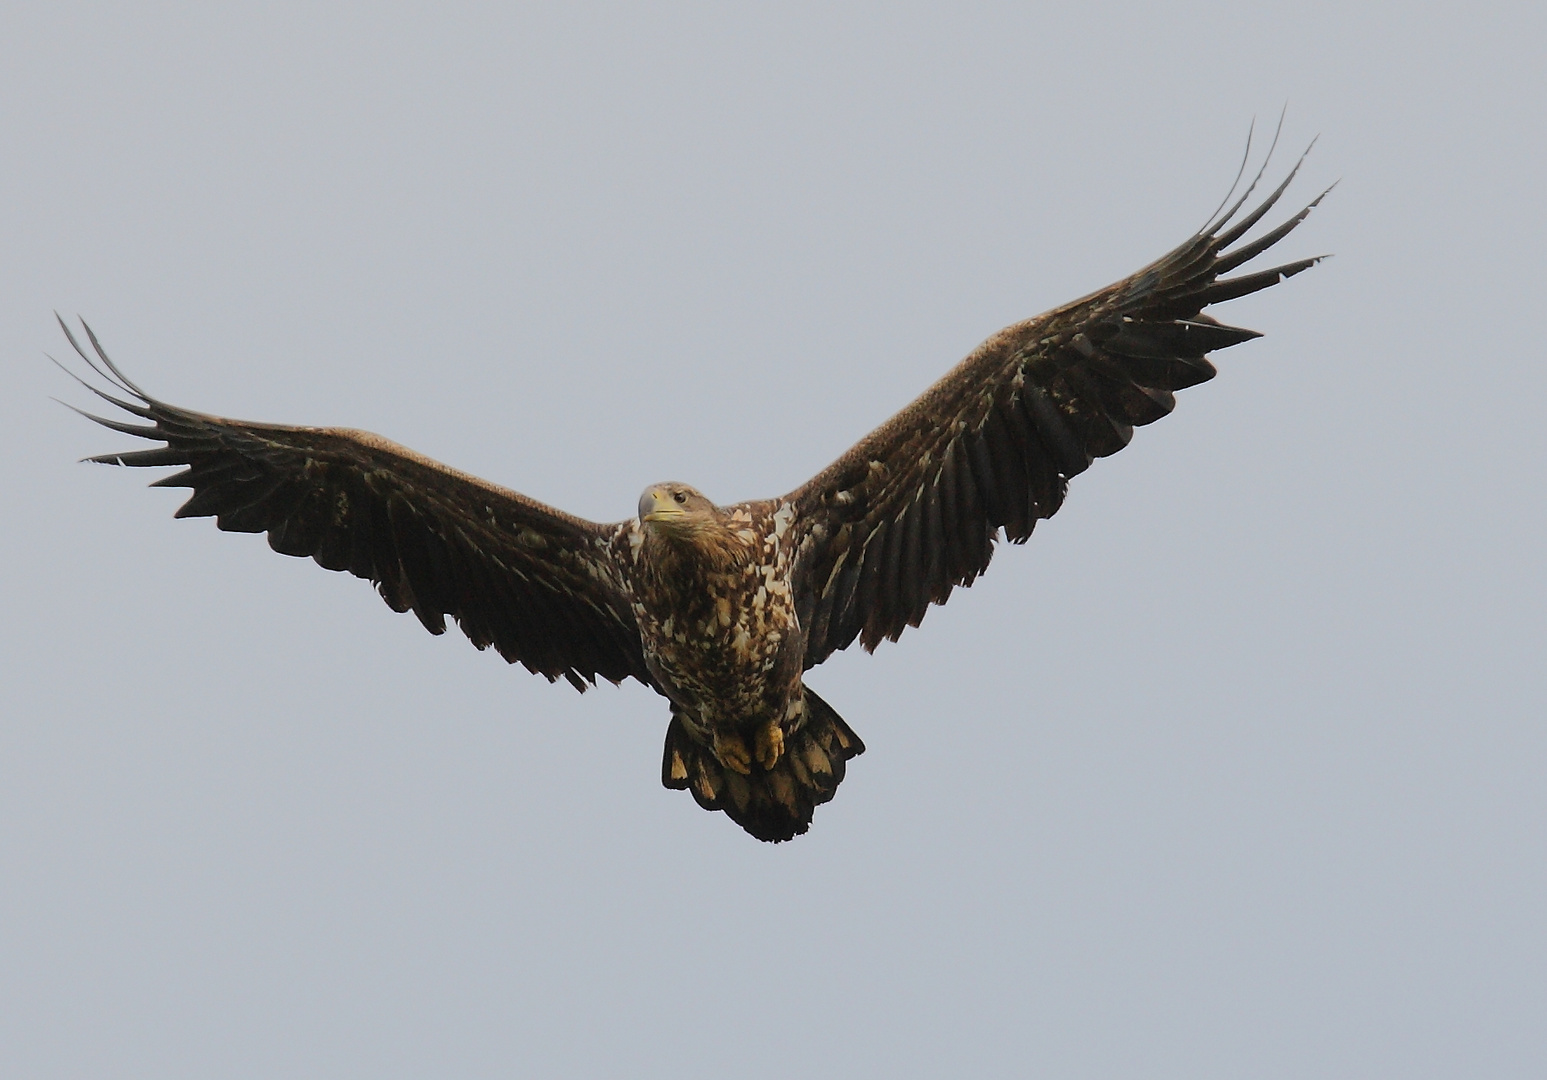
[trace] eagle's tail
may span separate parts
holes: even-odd
[[[759,840],[779,842],[807,832],[816,806],[831,800],[844,777],[847,760],[863,752],[865,746],[839,715],[809,688],[805,688],[806,718],[800,729],[786,739],[784,752],[770,771],[753,762],[750,775],[743,775],[723,765],[709,748],[690,737],[675,705],[665,741],[662,780],[667,789],[688,789],[700,806],[709,810],[721,810]]]

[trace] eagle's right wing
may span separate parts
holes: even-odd
[[[807,668],[859,639],[867,650],[919,623],[930,605],[943,603],[956,586],[969,584],[987,568],[999,530],[1015,544],[1027,540],[1037,520],[1052,516],[1063,503],[1067,481],[1098,458],[1124,448],[1136,428],[1171,412],[1175,391],[1206,380],[1216,373],[1204,354],[1259,336],[1255,331],[1222,325],[1202,312],[1209,306],[1264,289],[1315,264],[1312,257],[1230,277],[1224,276],[1272,247],[1305,218],[1321,197],[1257,239],[1245,240],[1246,233],[1266,215],[1293,179],[1298,164],[1279,187],[1240,220],[1233,220],[1251,191],[1178,248],[1130,277],[1069,304],[998,332],[924,394],[785,499],[795,510],[797,608],[808,633]]]
[[[70,343],[94,370],[134,400],[124,400],[87,385],[94,393],[151,424],[135,424],[84,414],[113,430],[167,444],[158,448],[92,457],[87,460],[130,466],[185,466],[152,486],[192,487],[193,493],[176,517],[215,516],[222,531],[266,532],[272,549],[371,580],[393,611],[413,611],[430,633],[442,634],[449,614],[478,649],[493,646],[505,659],[554,680],[563,677],[582,691],[599,676],[617,683],[629,675],[653,685],[645,665],[624,572],[612,550],[619,527],[594,524],[456,470],[368,432],[337,428],[288,427],[225,419],[171,406],[145,394],[112,365],[89,327],[85,327],[97,359],[88,354],[61,320]]]

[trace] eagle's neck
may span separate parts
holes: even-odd
[[[699,580],[736,572],[745,568],[751,559],[752,551],[742,538],[720,521],[709,521],[666,525],[647,525],[644,531],[643,559],[659,572],[674,577]]]
[[[650,593],[677,611],[690,611],[703,604],[714,604],[713,598],[724,594],[731,581],[745,576],[752,562],[753,549],[735,532],[717,520],[645,528],[640,563],[651,584]]]

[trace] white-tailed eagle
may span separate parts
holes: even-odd
[[[582,690],[600,678],[616,683],[632,677],[666,697],[670,710],[661,780],[769,842],[805,833],[816,806],[831,799],[862,742],[834,710],[803,682],[805,672],[857,640],[867,651],[919,624],[928,609],[985,572],[999,535],[1019,544],[1062,505],[1069,478],[1127,445],[1134,430],[1171,412],[1174,392],[1215,376],[1206,354],[1260,336],[1204,315],[1209,306],[1267,288],[1315,264],[1312,258],[1229,276],[1296,228],[1321,198],[1254,240],[1245,236],[1277,202],[1296,172],[1242,218],[1251,189],[1175,250],[1121,282],[994,334],[926,392],[815,477],[784,496],[720,507],[683,482],[658,483],[644,490],[635,518],[612,524],[592,523],[459,471],[364,431],[257,424],[198,413],[155,400],[118,371],[87,326],[89,352],[60,320],[78,355],[123,396],[92,391],[146,424],[91,417],[111,429],[165,445],[88,459],[117,465],[182,467],[154,484],[193,489],[177,517],[214,516],[220,530],[267,534],[272,549],[370,580],[393,611],[411,612],[435,635],[453,618],[475,646]]]

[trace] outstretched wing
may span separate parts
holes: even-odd
[[[146,395],[111,364],[89,327],[84,327],[97,357],[89,355],[61,320],[70,343],[95,371],[133,399],[125,401],[86,384],[99,397],[151,423],[135,424],[83,414],[114,430],[166,444],[154,449],[96,456],[87,460],[130,466],[185,466],[153,485],[194,489],[176,517],[215,516],[222,531],[266,532],[272,549],[371,580],[393,611],[413,611],[430,633],[442,634],[449,614],[479,650],[492,646],[508,661],[555,680],[561,676],[583,691],[598,676],[616,682],[631,675],[649,684],[627,584],[610,548],[617,527],[594,524],[455,470],[368,432],[335,428],[286,427],[226,419],[174,407]]]
[[[998,529],[1015,544],[1027,540],[1037,520],[1052,516],[1063,502],[1068,479],[1128,444],[1134,427],[1152,422],[1172,411],[1175,391],[1207,380],[1216,373],[1205,354],[1261,335],[1221,324],[1201,312],[1205,307],[1266,288],[1315,264],[1313,257],[1230,278],[1227,274],[1272,247],[1304,219],[1325,193],[1271,232],[1236,246],[1279,199],[1299,168],[1298,163],[1279,187],[1243,219],[1234,221],[1253,188],[1180,247],[1126,280],[995,334],[918,399],[785,499],[795,507],[797,611],[808,633],[807,668],[859,639],[868,651],[920,623],[930,603],[944,603],[955,586],[969,584],[988,567]]]

